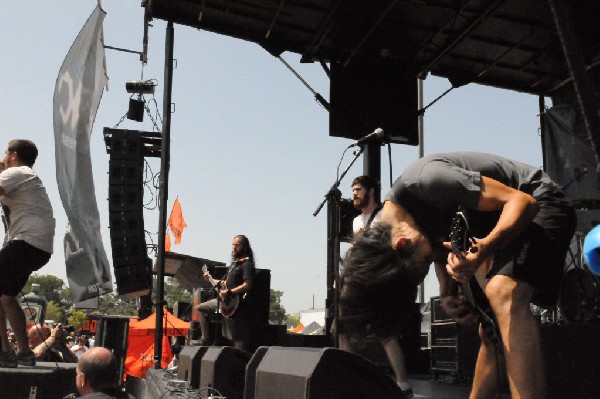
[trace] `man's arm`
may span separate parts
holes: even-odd
[[[447,271],[445,262],[435,262],[434,265],[437,279],[440,285],[440,303],[445,312],[456,322],[463,325],[473,324],[478,320],[476,315],[472,312],[472,308],[469,303],[458,297],[458,283],[450,277]]]
[[[530,195],[507,186],[493,179],[482,176],[481,193],[477,209],[481,211],[502,211],[496,225],[488,235],[476,241],[477,251],[473,253],[469,252],[463,258],[451,253],[449,254],[447,271],[451,277],[460,281],[466,281],[472,276],[480,265],[497,251],[523,232],[533,219],[538,211],[537,201]],[[451,249],[451,243],[445,242],[444,247]]]

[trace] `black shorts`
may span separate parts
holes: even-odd
[[[10,242],[0,250],[0,274],[2,277],[0,280],[0,295],[17,296],[25,285],[32,272],[38,270],[49,261],[51,254],[35,247],[22,240],[14,240]]]
[[[534,294],[532,302],[540,306],[553,306],[557,300],[561,281],[564,274],[566,254],[576,227],[576,215],[574,210],[559,194],[538,199],[540,209],[532,222],[524,232],[507,246],[496,253],[490,270],[487,276],[489,278],[495,275],[505,275],[528,283],[534,287]]]

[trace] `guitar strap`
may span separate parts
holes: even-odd
[[[381,204],[377,206],[371,214],[367,222],[364,227],[365,229],[369,227],[377,214],[382,208],[382,206]]]

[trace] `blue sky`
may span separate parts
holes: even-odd
[[[227,262],[232,236],[245,233],[251,241],[257,258],[257,267],[271,270],[271,287],[284,292],[282,303],[289,313],[324,305],[326,293],[326,211],[313,218],[312,214],[336,178],[336,167],[349,140],[328,136],[328,114],[305,88],[280,62],[256,44],[176,25],[174,57],[178,60],[173,79],[171,145],[171,161],[168,209],[178,196],[188,225],[181,245],[172,245],[173,252]],[[41,153],[35,168],[47,186],[57,221],[55,255],[40,273],[56,275],[66,281],[62,240],[67,220],[59,198],[55,175],[52,99],[57,73],[72,42],[94,8],[97,0],[57,0],[50,2],[23,0],[2,5],[0,47],[3,53],[0,107],[4,110],[1,136],[4,143],[13,138],[28,138],[37,143]],[[454,90],[425,112],[425,153],[460,150],[492,152],[541,167],[541,155],[537,97],[499,89],[470,85]],[[102,98],[91,137],[91,154],[104,243],[111,260],[108,220],[108,159],[102,135],[103,127],[114,127],[126,113],[130,96],[125,90],[126,80],[157,79],[156,101],[162,114],[165,21],[155,20],[150,30],[148,63],[143,69],[137,55],[106,49],[109,89]],[[105,45],[141,51],[143,12],[139,0],[102,0],[102,5],[107,14],[104,25]],[[283,56],[326,100],[329,95],[329,81],[319,64],[300,64],[298,55],[284,52]],[[418,147],[392,145],[393,172],[396,177],[408,163],[418,157]],[[429,76],[424,83],[425,105],[451,86],[446,80]],[[362,174],[362,159],[355,164],[341,184],[343,196],[349,198],[352,177]],[[153,130],[147,114],[142,123],[125,120],[118,127],[139,130]],[[158,232],[158,211],[145,211],[145,230]],[[382,183],[384,194],[389,186],[387,149],[382,154]],[[427,278],[425,297],[438,294],[432,275]],[[151,160],[153,171],[159,172],[159,162]],[[351,153],[346,154],[342,167],[350,161]]]

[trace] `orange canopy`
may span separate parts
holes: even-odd
[[[172,336],[181,336],[186,335],[189,328],[189,323],[176,317],[165,308],[163,311],[163,335]],[[130,324],[130,335],[154,335],[156,328],[156,313],[153,313],[152,315],[136,323]]]

